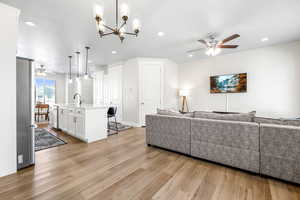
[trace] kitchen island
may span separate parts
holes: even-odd
[[[84,104],[79,106],[72,104],[65,104],[61,105],[55,105],[53,110],[51,111],[50,118],[50,126],[54,128],[60,129],[68,134],[81,140],[88,143],[94,142],[100,140],[107,138],[107,107],[99,105],[90,105]]]

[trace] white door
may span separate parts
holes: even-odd
[[[112,67],[108,69],[108,74],[104,76],[103,81],[104,101],[106,105],[111,106],[117,107],[117,121],[122,121],[122,66],[115,66],[117,67]]]
[[[141,87],[140,94],[141,94],[140,99],[140,121],[142,126],[145,126],[145,116],[148,114],[154,114],[156,113],[156,109],[161,107],[162,103],[162,64],[160,63],[142,63],[140,66]]]

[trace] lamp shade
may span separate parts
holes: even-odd
[[[189,96],[190,92],[190,91],[185,89],[181,89],[179,92],[179,96]]]

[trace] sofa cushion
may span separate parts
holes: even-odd
[[[286,120],[273,118],[256,117],[255,117],[254,118],[254,122],[264,124],[269,124],[284,125],[288,125]]]
[[[296,126],[300,127],[300,119],[286,119],[285,121],[287,125],[292,126]]]
[[[185,113],[183,114],[177,111],[173,110],[161,109],[157,109],[157,114],[162,115],[170,116],[183,117],[194,117],[194,112]]]
[[[254,115],[249,113],[245,113],[231,114],[222,114],[209,112],[201,111],[195,111],[194,116],[196,118],[213,119],[220,120],[237,121],[249,122],[253,122],[253,119]]]

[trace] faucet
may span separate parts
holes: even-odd
[[[79,105],[83,104],[82,103],[81,96],[79,93],[75,93],[73,97],[74,101],[78,95],[79,98]]]

